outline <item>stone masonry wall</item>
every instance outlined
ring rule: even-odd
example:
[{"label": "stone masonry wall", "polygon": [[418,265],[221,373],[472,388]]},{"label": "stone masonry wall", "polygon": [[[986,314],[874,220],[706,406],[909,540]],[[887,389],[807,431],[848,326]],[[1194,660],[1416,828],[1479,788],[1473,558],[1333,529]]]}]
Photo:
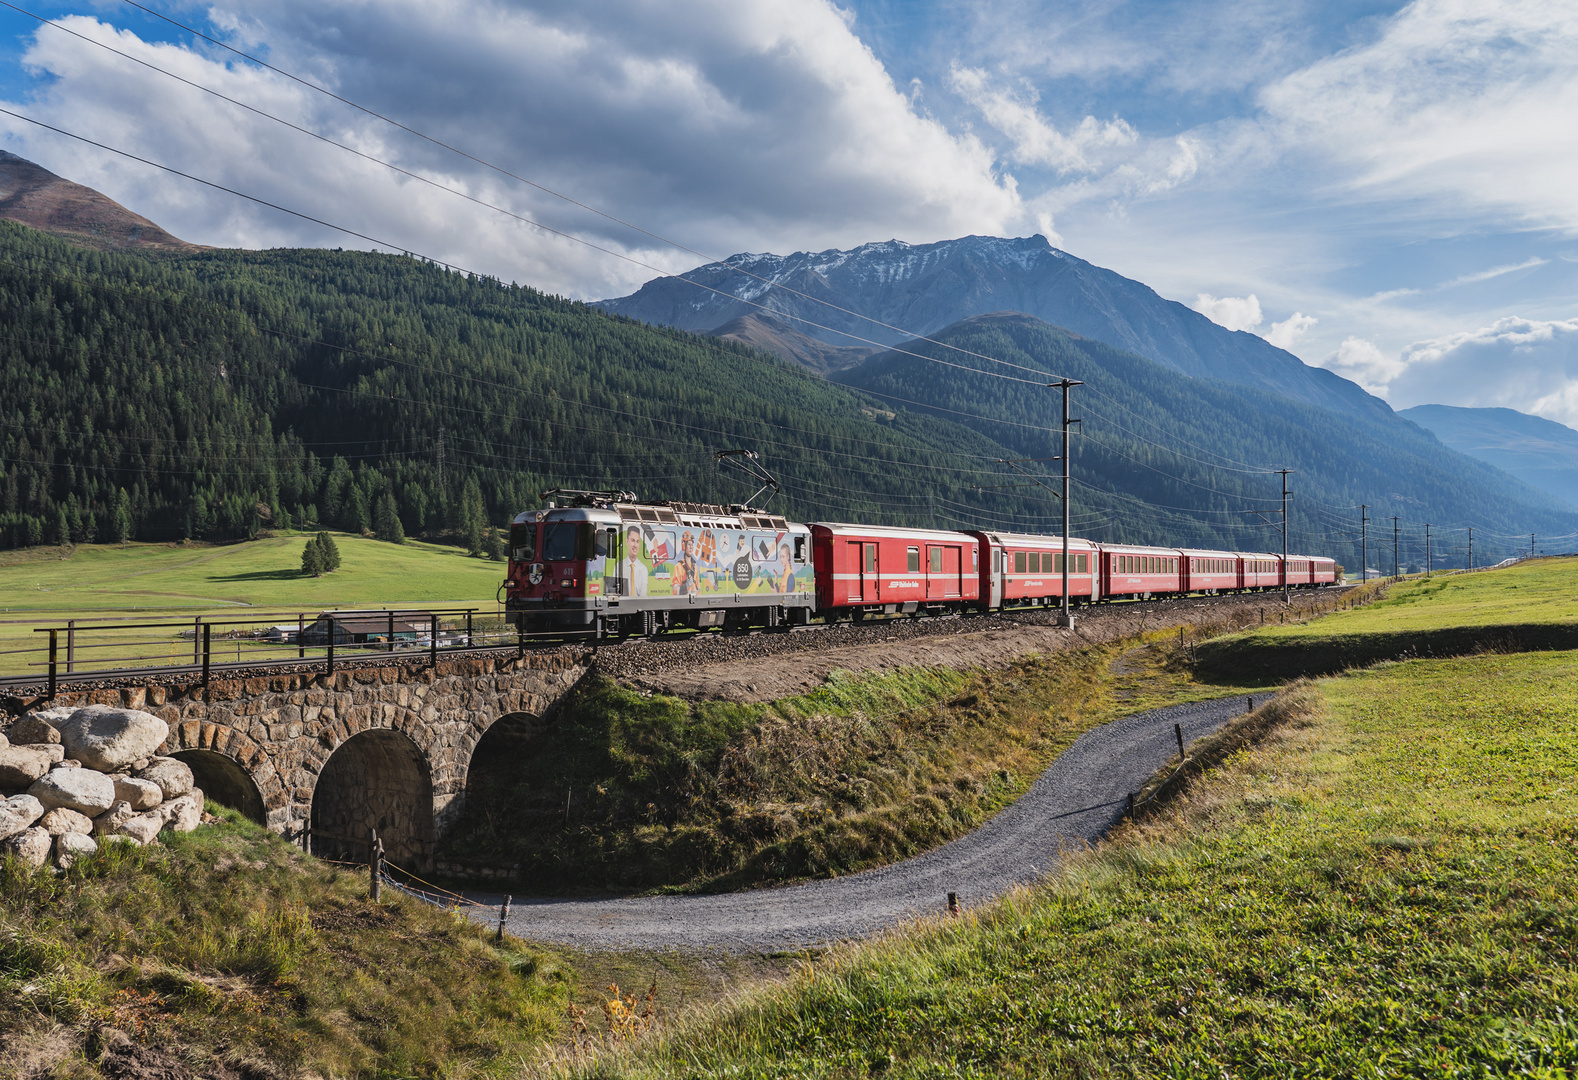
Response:
[{"label": "stone masonry wall", "polygon": [[230,757],[245,770],[259,790],[269,827],[280,832],[295,832],[310,820],[315,784],[333,752],[343,743],[364,731],[382,729],[404,733],[420,749],[429,773],[434,834],[441,836],[460,810],[473,750],[482,734],[501,716],[519,712],[541,717],[586,674],[592,655],[589,649],[568,647],[519,657],[443,659],[435,667],[409,660],[381,667],[357,667],[333,673],[303,673],[179,686],[151,685],[121,689],[59,694],[54,700],[15,701],[18,711],[50,705],[110,704],[149,711],[166,720],[172,731],[160,754],[201,747]]}]

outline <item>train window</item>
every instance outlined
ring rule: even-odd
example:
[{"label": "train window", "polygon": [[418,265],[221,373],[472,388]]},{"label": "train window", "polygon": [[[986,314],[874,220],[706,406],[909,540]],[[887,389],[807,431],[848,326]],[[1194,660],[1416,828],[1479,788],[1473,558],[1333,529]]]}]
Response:
[{"label": "train window", "polygon": [[1029,552],[1027,555],[1027,573],[1037,574],[1042,573],[1041,554],[1037,552]]},{"label": "train window", "polygon": [[577,527],[576,523],[560,522],[550,522],[544,526],[543,534],[542,557],[545,561],[568,561],[576,558],[576,537]]},{"label": "train window", "polygon": [[918,573],[920,569],[920,556],[918,547],[907,547],[907,572],[914,573]]},{"label": "train window", "polygon": [[599,529],[596,531],[595,552],[595,558],[608,558],[617,543],[617,529]]},{"label": "train window", "polygon": [[877,570],[877,545],[873,543],[868,543],[864,545],[864,572],[868,574],[874,574]]},{"label": "train window", "polygon": [[528,524],[512,524],[510,532],[510,556],[513,561],[522,562],[530,562],[536,559],[537,524],[533,523]]},{"label": "train window", "polygon": [[972,559],[971,570],[978,570],[979,566],[978,548],[972,547],[971,551]]},{"label": "train window", "polygon": [[1013,553],[1014,567],[1013,573],[1017,574],[1022,574],[1026,572],[1026,553],[1022,551],[1017,551]]},{"label": "train window", "polygon": [[802,536],[797,536],[794,538],[793,557],[795,562],[800,563],[806,562],[807,556],[806,550],[808,537]]},{"label": "train window", "polygon": [[1000,548],[994,550],[993,571],[1000,574],[1003,572],[1005,563],[1004,556],[1004,552]]},{"label": "train window", "polygon": [[941,573],[943,568],[943,549],[940,547],[931,547],[929,550],[930,573]]},{"label": "train window", "polygon": [[1077,572],[1084,573],[1088,573],[1088,555],[1083,553],[1076,556],[1076,566]]},{"label": "train window", "polygon": [[1061,554],[1053,555],[1054,563],[1052,573],[1060,573],[1064,571],[1065,557]]}]

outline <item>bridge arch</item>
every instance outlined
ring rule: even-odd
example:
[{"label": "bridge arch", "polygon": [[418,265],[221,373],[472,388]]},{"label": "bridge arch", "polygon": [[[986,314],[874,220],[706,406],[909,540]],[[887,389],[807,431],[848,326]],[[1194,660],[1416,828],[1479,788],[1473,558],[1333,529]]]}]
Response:
[{"label": "bridge arch", "polygon": [[432,859],[435,836],[433,785],[428,755],[407,733],[387,728],[374,728],[357,733],[338,745],[323,763],[312,790],[310,820],[313,853],[330,857],[365,857],[370,831],[376,829],[389,861],[409,868],[425,868]]},{"label": "bridge arch", "polygon": [[170,756],[187,764],[192,770],[196,785],[208,799],[234,809],[258,824],[266,824],[264,798],[252,775],[234,758],[210,749],[191,748],[173,751]]},{"label": "bridge arch", "polygon": [[523,748],[537,737],[545,726],[544,718],[537,713],[518,711],[503,714],[481,731],[472,748],[463,781],[466,802],[486,802],[488,794],[505,792],[513,781],[509,763],[517,758]]}]

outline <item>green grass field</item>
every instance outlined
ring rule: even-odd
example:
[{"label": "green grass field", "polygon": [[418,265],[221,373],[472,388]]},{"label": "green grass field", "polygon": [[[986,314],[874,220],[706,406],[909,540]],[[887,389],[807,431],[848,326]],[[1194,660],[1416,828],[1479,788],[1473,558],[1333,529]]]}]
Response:
[{"label": "green grass field", "polygon": [[[787,985],[752,995],[712,1017],[680,1021],[653,1044],[616,1047],[580,1069],[596,1076],[855,1077],[1025,1076],[1114,1077],[1572,1077],[1578,1074],[1578,907],[1578,651],[1556,651],[1395,661],[1286,690],[1276,705],[1284,720],[1260,746],[1231,756],[1150,821],[1125,826],[1100,849],[1075,858],[1055,880],[957,919],[929,921],[806,964]],[[1420,632],[1460,623],[1496,627],[1562,619],[1561,583],[1572,571],[1555,562],[1394,593],[1392,607],[1353,612],[1353,621],[1383,630],[1405,617]],[[1292,632],[1310,643],[1349,616],[1338,615]]]},{"label": "green grass field", "polygon": [[[300,557],[308,534],[287,534],[231,545],[170,544],[88,545],[58,549],[32,549],[0,555],[0,674],[23,674],[41,655],[21,655],[9,650],[40,648],[44,642],[33,626],[78,620],[80,657],[99,663],[142,654],[167,663],[191,659],[192,639],[181,640],[175,628],[150,633],[90,631],[94,621],[195,618],[295,623],[296,612],[310,618],[325,609],[412,607],[443,609],[475,608],[490,617],[497,611],[496,593],[504,572],[504,564],[467,556],[463,550],[409,540],[400,546],[348,534],[333,534],[343,557],[340,569],[315,579],[300,572]],[[237,656],[234,643],[227,641],[218,659],[258,658],[256,645]],[[93,649],[89,645],[132,640],[153,643]],[[282,619],[261,619],[264,614],[282,615]]]},{"label": "green grass field", "polygon": [[1383,599],[1308,623],[1278,626],[1217,638],[1199,646],[1197,673],[1207,681],[1252,681],[1268,685],[1302,675],[1323,675],[1384,660],[1423,656],[1454,656],[1479,651],[1513,651],[1578,648],[1578,559],[1541,559],[1490,572],[1415,578],[1388,586]]}]

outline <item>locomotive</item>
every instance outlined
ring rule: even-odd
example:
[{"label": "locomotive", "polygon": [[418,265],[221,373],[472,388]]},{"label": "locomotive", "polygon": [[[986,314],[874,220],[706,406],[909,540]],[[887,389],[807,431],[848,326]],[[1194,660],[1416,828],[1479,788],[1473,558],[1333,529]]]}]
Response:
[{"label": "locomotive", "polygon": [[[941,614],[1062,604],[1065,548],[1062,537],[985,531],[949,531],[839,523],[798,523],[743,505],[640,501],[630,491],[544,491],[547,509],[520,513],[511,522],[505,595],[507,620],[525,633],[581,633],[599,637],[659,634],[674,629],[771,627],[884,616]],[[1313,556],[1105,544],[1071,538],[1066,542],[1070,605],[1110,601],[1324,586],[1336,583],[1335,560]]]}]

